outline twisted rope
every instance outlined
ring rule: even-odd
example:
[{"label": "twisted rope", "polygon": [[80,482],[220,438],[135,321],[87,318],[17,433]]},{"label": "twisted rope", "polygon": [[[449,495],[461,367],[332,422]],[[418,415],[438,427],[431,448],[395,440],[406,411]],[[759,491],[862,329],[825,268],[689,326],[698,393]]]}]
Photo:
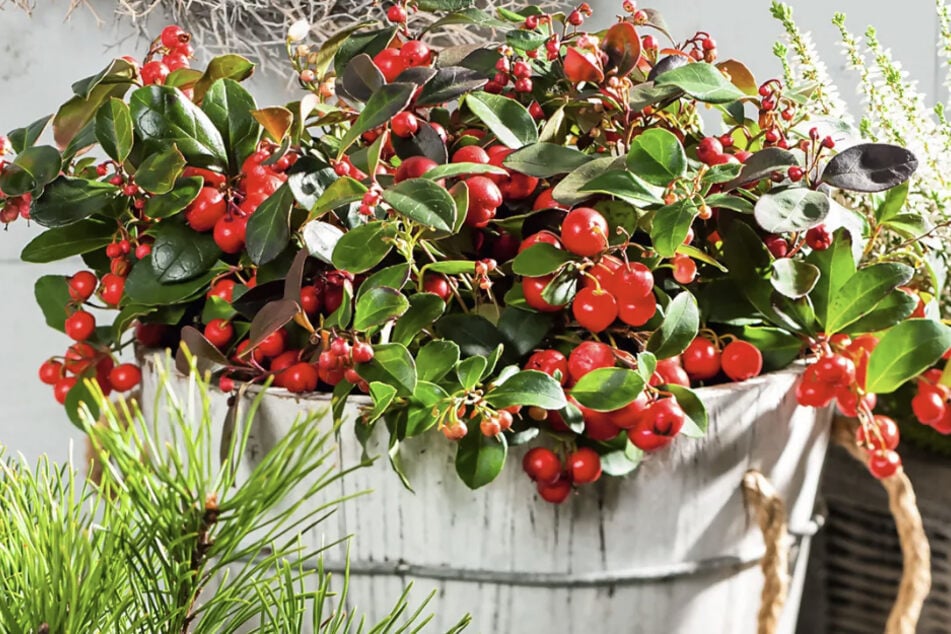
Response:
[{"label": "twisted rope", "polygon": [[[880,481],[888,495],[890,509],[896,524],[903,557],[903,571],[896,600],[892,608],[886,625],[885,634],[914,634],[919,620],[923,604],[930,590],[931,582],[930,547],[924,529],[912,483],[903,470],[899,469],[895,474]],[[836,418],[833,424],[833,439],[864,465],[868,462],[868,452],[856,444],[855,435],[858,424],[857,419]]]},{"label": "twisted rope", "polygon": [[774,487],[763,474],[755,470],[750,470],[744,476],[742,485],[747,505],[755,512],[757,521],[763,534],[766,550],[761,562],[764,579],[757,629],[758,634],[772,634],[776,632],[789,589],[789,549],[787,535],[787,519],[785,506]]}]

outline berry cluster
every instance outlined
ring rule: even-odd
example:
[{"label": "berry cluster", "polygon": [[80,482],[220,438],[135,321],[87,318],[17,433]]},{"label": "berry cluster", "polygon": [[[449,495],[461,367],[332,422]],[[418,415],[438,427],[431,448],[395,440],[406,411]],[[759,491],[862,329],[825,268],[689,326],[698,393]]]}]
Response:
[{"label": "berry cluster", "polygon": [[[170,73],[177,70],[189,68],[190,64],[189,60],[194,56],[194,50],[190,42],[191,36],[178,25],[170,25],[164,28],[157,42],[153,44],[146,61],[141,67],[140,74],[143,84],[164,84]],[[150,59],[154,56],[161,54],[161,59]]]},{"label": "berry cluster", "polygon": [[596,482],[602,474],[601,457],[594,449],[583,447],[579,448],[566,455],[564,463],[553,450],[543,447],[534,447],[524,455],[522,463],[523,469],[536,484],[539,495],[544,500],[554,504],[559,504],[565,501],[571,493],[573,485],[581,485]]}]

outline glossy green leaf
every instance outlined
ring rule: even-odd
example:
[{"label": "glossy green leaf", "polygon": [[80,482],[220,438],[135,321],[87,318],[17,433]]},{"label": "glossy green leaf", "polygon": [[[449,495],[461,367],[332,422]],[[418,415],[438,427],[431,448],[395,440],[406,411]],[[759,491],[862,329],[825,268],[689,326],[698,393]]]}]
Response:
[{"label": "glossy green leaf", "polygon": [[813,250],[806,259],[807,262],[817,267],[820,273],[818,280],[810,295],[819,323],[825,325],[828,321],[828,308],[831,301],[840,288],[855,274],[856,266],[852,251],[852,237],[845,229],[840,229],[835,232],[831,246],[825,250]]},{"label": "glossy green leaf", "polygon": [[566,174],[591,161],[592,157],[576,149],[552,143],[538,142],[515,151],[508,155],[503,162],[504,166],[517,172],[540,178],[547,178],[558,175]]},{"label": "glossy green leaf", "polygon": [[109,213],[116,209],[120,189],[111,184],[64,176],[60,176],[47,186],[43,194],[34,201],[30,218],[43,227],[59,227],[69,225],[95,214]]},{"label": "glossy green leaf", "polygon": [[536,243],[518,254],[512,264],[513,272],[519,275],[535,277],[551,274],[569,262],[575,261],[576,257],[565,250],[546,243]]},{"label": "glossy green leaf", "polygon": [[481,377],[487,366],[487,358],[480,356],[473,356],[460,361],[456,367],[456,374],[461,386],[467,390],[472,390],[479,384]]},{"label": "glossy green leaf", "polygon": [[220,133],[226,145],[231,173],[237,173],[246,158],[254,152],[261,137],[262,127],[251,113],[257,109],[254,99],[246,89],[232,79],[222,79],[212,83],[200,106],[210,120]]},{"label": "glossy green leaf", "polygon": [[546,374],[535,370],[527,370],[515,374],[500,385],[496,386],[486,394],[485,399],[489,404],[498,409],[515,405],[519,405],[528,407],[533,406],[549,410],[558,410],[566,406],[567,402],[561,386],[558,381]]},{"label": "glossy green leaf", "polygon": [[356,303],[353,328],[358,331],[365,331],[373,327],[379,326],[404,314],[409,309],[409,302],[403,294],[393,288],[379,287],[373,289],[362,295]]},{"label": "glossy green leaf", "polygon": [[363,184],[348,176],[340,178],[327,187],[318,198],[310,212],[310,219],[316,218],[332,210],[351,203],[359,201],[368,190]]},{"label": "glossy green leaf", "polygon": [[468,94],[465,99],[465,103],[469,110],[485,124],[501,143],[515,150],[538,141],[538,133],[535,121],[527,109],[518,102],[509,98],[481,91]]},{"label": "glossy green leaf", "polygon": [[673,133],[661,128],[650,128],[634,138],[626,159],[627,167],[641,178],[651,184],[665,187],[676,178],[680,178],[686,172],[687,162],[685,151],[680,141]]},{"label": "glossy green leaf", "polygon": [[286,182],[273,194],[263,201],[248,221],[246,234],[247,252],[252,261],[259,265],[272,261],[287,247],[290,239],[290,215],[294,202],[294,198]]},{"label": "glossy green leaf", "polygon": [[174,143],[190,165],[203,167],[227,165],[228,157],[226,146],[221,134],[205,113],[176,89],[154,85],[137,89],[130,97],[130,109],[137,135],[143,140],[151,152],[159,151]]},{"label": "glossy green leaf", "polygon": [[196,199],[203,185],[203,178],[197,177],[178,178],[169,192],[161,195],[151,196],[146,202],[144,213],[148,218],[157,219],[167,218],[178,214]]},{"label": "glossy green leaf", "polygon": [[410,102],[417,86],[411,83],[398,82],[385,85],[375,92],[368,101],[358,117],[342,140],[338,152],[338,158],[365,132],[386,123],[395,115],[405,109]]},{"label": "glossy green leaf", "polygon": [[39,119],[24,127],[11,130],[7,135],[15,153],[22,153],[27,148],[32,147],[42,134],[54,116],[49,115]]},{"label": "glossy green leaf", "polygon": [[618,166],[618,159],[614,157],[603,157],[594,159],[570,172],[553,188],[552,193],[554,199],[568,206],[574,206],[594,196],[594,192],[587,191],[586,186],[595,179]]},{"label": "glossy green leaf", "polygon": [[60,173],[62,165],[62,158],[58,150],[50,146],[33,146],[19,153],[11,163],[7,163],[0,174],[0,188],[7,197],[17,196],[30,192],[37,193],[45,186],[57,178]]},{"label": "glossy green leaf", "polygon": [[787,297],[795,299],[802,297],[810,293],[816,285],[821,274],[819,268],[806,262],[789,258],[780,258],[773,262],[770,282],[777,291]]},{"label": "glossy green leaf", "polygon": [[402,263],[387,267],[375,272],[364,280],[357,291],[356,297],[358,300],[365,294],[371,290],[377,288],[385,287],[397,290],[401,290],[410,279],[410,267],[408,263]]},{"label": "glossy green leaf", "polygon": [[460,357],[460,349],[454,342],[442,340],[435,340],[428,343],[420,349],[416,357],[417,369],[420,381],[439,381],[451,370],[456,366]]},{"label": "glossy green leaf", "polygon": [[619,368],[598,368],[584,375],[571,389],[571,395],[582,405],[591,409],[604,412],[616,410],[627,405],[636,399],[645,387],[644,379],[634,370]]},{"label": "glossy green leaf", "polygon": [[396,231],[391,223],[380,221],[373,221],[350,230],[341,237],[334,248],[332,260],[335,267],[357,274],[364,272],[372,268],[382,261],[390,251],[392,247],[391,239],[395,236]]},{"label": "glossy green leaf", "polygon": [[700,319],[697,302],[693,295],[688,292],[681,292],[666,308],[662,324],[649,338],[646,349],[651,352],[659,359],[663,359],[675,356],[681,353],[698,334]]},{"label": "glossy green leaf", "polygon": [[912,379],[939,361],[951,346],[951,328],[938,321],[923,319],[912,319],[900,323],[889,330],[881,339],[871,354],[868,364],[866,388],[870,393],[891,393],[907,381]]},{"label": "glossy green leaf", "polygon": [[368,363],[357,365],[357,370],[361,377],[368,382],[379,381],[397,388],[399,394],[407,397],[412,396],[416,388],[417,376],[415,361],[405,346],[398,343],[388,343],[374,345],[374,359]]},{"label": "glossy green leaf", "polygon": [[713,65],[701,62],[688,64],[660,74],[655,80],[655,85],[659,87],[668,86],[675,86],[697,100],[715,104],[732,102],[742,98],[744,94],[725,78],[722,72]]},{"label": "glossy green leaf", "polygon": [[650,232],[652,243],[656,251],[663,257],[673,257],[684,242],[693,222],[699,211],[693,200],[688,198],[681,200],[657,210],[653,218]]},{"label": "glossy green leaf", "polygon": [[159,223],[152,232],[155,238],[151,254],[152,267],[157,280],[162,284],[187,281],[205,273],[215,264],[221,252],[210,233],[197,233],[183,222],[170,221]]},{"label": "glossy green leaf", "polygon": [[434,229],[451,232],[456,223],[457,211],[455,202],[450,194],[442,187],[428,179],[420,178],[416,178],[403,181],[383,191],[383,200],[399,213],[416,222]]},{"label": "glossy green leaf", "polygon": [[830,334],[839,332],[852,323],[873,310],[877,304],[898,287],[909,282],[914,272],[912,268],[902,264],[892,263],[880,263],[858,270],[832,297],[829,303],[827,320],[825,324],[826,332]]},{"label": "glossy green leaf", "polygon": [[503,435],[496,438],[489,438],[482,434],[477,425],[472,425],[466,437],[459,441],[455,461],[456,471],[461,480],[471,489],[477,489],[493,481],[499,474],[504,466],[507,454],[507,444]]},{"label": "glossy green leaf", "polygon": [[248,78],[252,74],[255,65],[249,60],[239,55],[233,54],[227,54],[211,59],[204,73],[194,86],[194,101],[201,103],[216,82],[224,79],[237,82]]},{"label": "glossy green leaf", "polygon": [[416,293],[409,298],[410,307],[404,315],[398,319],[393,329],[392,336],[393,341],[408,345],[425,329],[431,328],[433,323],[442,316],[446,308],[445,302],[437,295],[430,293]]},{"label": "glossy green leaf", "polygon": [[23,261],[34,263],[48,263],[103,248],[112,242],[116,228],[115,223],[95,218],[89,218],[65,227],[52,228],[38,235],[25,246],[20,256]]},{"label": "glossy green leaf", "polygon": [[683,410],[686,416],[681,434],[689,438],[704,438],[708,427],[708,415],[704,404],[695,391],[684,386],[668,384],[662,388],[671,393]]},{"label": "glossy green leaf", "polygon": [[60,332],[64,332],[64,326],[67,315],[67,307],[71,301],[67,278],[61,275],[45,275],[38,278],[34,285],[34,295],[48,326]]},{"label": "glossy green leaf", "polygon": [[98,109],[95,119],[95,130],[97,139],[105,152],[112,158],[120,163],[125,161],[133,147],[133,123],[128,105],[120,99],[111,98]]},{"label": "glossy green leaf", "polygon": [[906,203],[909,190],[909,181],[905,182],[888,190],[884,200],[875,210],[875,218],[877,222],[882,223],[886,222],[894,218],[900,214]]},{"label": "glossy green leaf", "polygon": [[183,156],[173,144],[162,151],[151,154],[144,159],[135,173],[135,183],[150,193],[162,195],[170,192],[175,185],[176,180],[182,172],[186,164]]},{"label": "glossy green leaf", "polygon": [[552,326],[554,318],[551,314],[519,309],[511,306],[506,306],[502,311],[497,327],[505,342],[505,352],[519,357],[523,357],[539,346],[547,336]]},{"label": "glossy green leaf", "polygon": [[493,165],[487,164],[461,162],[459,163],[448,163],[436,166],[426,172],[422,177],[428,180],[435,181],[443,179],[461,176],[491,174],[504,175],[508,175],[507,170]]},{"label": "glossy green leaf", "polygon": [[[608,171],[598,176],[580,187],[582,192],[600,193],[615,197],[637,207],[658,204],[663,202],[654,189],[632,172],[622,169]],[[555,199],[566,204],[556,191],[554,195]]]},{"label": "glossy green leaf", "polygon": [[369,384],[370,395],[373,401],[373,408],[367,412],[363,414],[363,423],[368,424],[380,419],[392,403],[396,396],[398,391],[395,387],[378,381],[375,381]]},{"label": "glossy green leaf", "polygon": [[768,232],[779,234],[806,230],[822,223],[831,210],[829,197],[824,193],[803,187],[799,187],[763,194],[755,204],[754,215],[759,225]]},{"label": "glossy green leaf", "polygon": [[892,292],[882,300],[868,313],[847,327],[846,332],[853,334],[858,334],[882,331],[910,317],[918,305],[917,297],[905,292]]},{"label": "glossy green leaf", "polygon": [[152,266],[151,255],[135,263],[126,281],[125,292],[128,301],[146,306],[163,306],[181,303],[201,295],[207,290],[209,282],[217,274],[214,269],[185,282],[164,284],[159,281]]}]

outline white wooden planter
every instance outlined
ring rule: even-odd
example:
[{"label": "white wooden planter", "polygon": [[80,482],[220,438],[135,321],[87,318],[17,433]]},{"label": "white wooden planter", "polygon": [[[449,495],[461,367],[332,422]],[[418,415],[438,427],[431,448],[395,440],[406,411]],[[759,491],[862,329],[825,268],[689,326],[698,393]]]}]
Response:
[{"label": "white wooden planter", "polygon": [[[699,390],[711,416],[706,439],[680,438],[669,448],[649,456],[638,470],[624,479],[608,478],[586,487],[561,507],[542,502],[518,464],[522,453],[517,448],[499,479],[482,489],[471,492],[456,476],[453,465],[454,447],[437,432],[403,443],[403,462],[416,494],[405,490],[385,459],[386,439],[382,433],[370,441],[371,454],[385,457],[341,480],[335,497],[372,489],[373,493],[345,503],[333,518],[304,537],[315,546],[354,533],[351,548],[351,605],[372,616],[386,613],[409,579],[415,581],[414,598],[439,589],[430,608],[436,615],[426,632],[444,632],[466,612],[474,616],[471,631],[496,634],[695,633],[754,633],[763,575],[756,565],[763,552],[762,538],[744,505],[740,485],[744,473],[753,467],[768,476],[788,505],[791,532],[808,532],[827,443],[831,413],[798,406],[792,393],[797,374],[789,370],[745,382]],[[329,398],[300,398],[275,389],[262,400],[246,459],[249,468],[304,410],[329,410]],[[358,402],[349,403],[337,455],[342,466],[358,464],[362,450],[350,432]],[[794,632],[803,570],[797,571],[781,632]],[[157,377],[154,358],[145,360],[142,403],[153,403]],[[224,393],[212,402],[212,420],[224,420],[227,407]],[[182,394],[186,377],[175,376],[171,387]],[[342,550],[328,555],[342,559]]]}]

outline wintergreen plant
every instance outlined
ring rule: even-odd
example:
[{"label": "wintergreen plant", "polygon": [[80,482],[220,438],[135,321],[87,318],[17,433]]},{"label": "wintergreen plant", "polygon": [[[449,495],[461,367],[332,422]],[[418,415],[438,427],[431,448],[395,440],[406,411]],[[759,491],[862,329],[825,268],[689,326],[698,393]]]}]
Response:
[{"label": "wintergreen plant", "polygon": [[[373,627],[347,609],[348,574],[339,579],[324,570],[321,550],[309,551],[301,545],[299,534],[325,520],[344,499],[315,505],[313,499],[329,500],[324,490],[349,472],[332,466],[332,436],[305,417],[246,475],[238,478],[234,465],[247,446],[256,400],[221,448],[213,446],[211,429],[221,421],[210,421],[206,380],[198,376],[193,364],[189,394],[175,394],[164,381],[157,394],[154,420],[146,421],[135,401],[112,403],[98,394],[103,414],[98,423],[85,411],[82,422],[104,467],[100,483],[83,478],[78,464],[57,466],[43,459],[33,469],[23,460],[6,455],[0,462],[0,629],[6,634],[119,632],[220,633],[244,631],[283,633],[418,632],[427,622],[422,607],[411,613],[406,592],[397,599],[390,614]],[[462,630],[467,618],[451,631]]]}]

